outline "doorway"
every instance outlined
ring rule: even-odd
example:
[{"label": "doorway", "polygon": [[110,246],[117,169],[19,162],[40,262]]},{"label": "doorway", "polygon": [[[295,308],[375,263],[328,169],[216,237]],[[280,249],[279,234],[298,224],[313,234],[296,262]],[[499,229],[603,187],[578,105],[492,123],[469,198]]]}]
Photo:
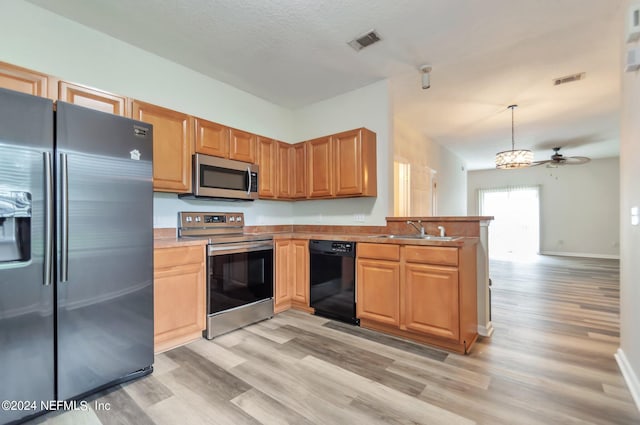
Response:
[{"label": "doorway", "polygon": [[526,261],[534,259],[539,252],[539,233],[540,223],[539,186],[522,186],[514,187],[487,189],[480,189],[478,198],[480,216],[494,216],[489,233],[489,258],[493,259]]}]

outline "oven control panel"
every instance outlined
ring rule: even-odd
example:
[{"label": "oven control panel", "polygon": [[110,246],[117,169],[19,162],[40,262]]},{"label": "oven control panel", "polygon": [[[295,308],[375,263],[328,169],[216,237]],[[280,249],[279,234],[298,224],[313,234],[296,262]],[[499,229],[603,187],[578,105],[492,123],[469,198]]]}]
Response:
[{"label": "oven control panel", "polygon": [[178,212],[178,224],[179,236],[187,236],[204,235],[222,233],[242,233],[244,224],[244,214],[239,212],[228,213],[210,212]]}]

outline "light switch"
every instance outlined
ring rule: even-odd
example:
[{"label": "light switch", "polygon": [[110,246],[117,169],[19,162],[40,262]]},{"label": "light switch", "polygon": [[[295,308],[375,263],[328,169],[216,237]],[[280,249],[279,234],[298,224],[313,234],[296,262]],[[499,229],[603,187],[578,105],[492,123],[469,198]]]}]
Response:
[{"label": "light switch", "polygon": [[639,208],[636,206],[635,206],[631,208],[631,224],[635,226],[637,226],[640,222]]}]

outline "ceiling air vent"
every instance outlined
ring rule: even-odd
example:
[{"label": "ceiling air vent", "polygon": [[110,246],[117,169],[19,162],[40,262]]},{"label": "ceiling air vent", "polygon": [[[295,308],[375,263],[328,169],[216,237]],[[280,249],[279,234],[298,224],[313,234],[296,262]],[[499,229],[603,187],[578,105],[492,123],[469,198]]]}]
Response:
[{"label": "ceiling air vent", "polygon": [[567,76],[554,79],[554,86],[558,86],[559,85],[581,80],[585,78],[585,72],[581,72],[583,73],[579,73]]},{"label": "ceiling air vent", "polygon": [[381,37],[377,34],[375,30],[371,30],[366,33],[361,35],[354,39],[348,42],[348,43],[354,50],[359,51],[364,48],[373,44],[381,40]]}]

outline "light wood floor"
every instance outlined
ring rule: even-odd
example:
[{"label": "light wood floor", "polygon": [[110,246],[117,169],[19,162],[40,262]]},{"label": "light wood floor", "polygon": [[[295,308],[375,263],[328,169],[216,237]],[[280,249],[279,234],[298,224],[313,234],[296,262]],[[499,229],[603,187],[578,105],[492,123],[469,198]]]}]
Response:
[{"label": "light wood floor", "polygon": [[618,290],[619,270],[618,261],[544,257],[533,263],[491,262],[494,337],[481,339],[468,356],[451,354],[299,312],[288,311],[269,320],[209,341],[202,340],[156,356],[154,374],[95,396],[90,402],[109,403],[111,411],[89,410],[46,415],[35,422],[51,424],[469,424],[640,424],[640,416],[612,357],[619,344]]}]

